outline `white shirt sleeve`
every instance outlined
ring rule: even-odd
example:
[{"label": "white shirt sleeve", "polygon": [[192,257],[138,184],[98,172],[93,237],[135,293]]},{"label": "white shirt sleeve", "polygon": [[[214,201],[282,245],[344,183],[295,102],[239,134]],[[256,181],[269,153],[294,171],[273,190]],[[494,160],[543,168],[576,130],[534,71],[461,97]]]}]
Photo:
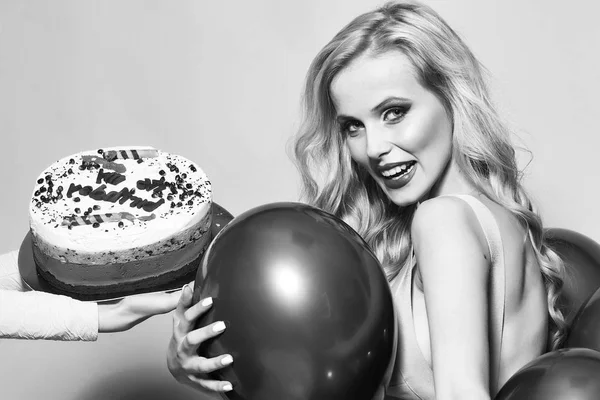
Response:
[{"label": "white shirt sleeve", "polygon": [[98,339],[98,305],[94,302],[83,302],[64,296],[29,290],[22,280],[18,270],[18,251],[14,251],[0,256],[0,338],[37,339],[72,341],[93,341]]},{"label": "white shirt sleeve", "polygon": [[18,267],[18,251],[14,251],[0,255],[0,290],[10,290],[25,291],[29,290],[26,284],[22,280]]}]

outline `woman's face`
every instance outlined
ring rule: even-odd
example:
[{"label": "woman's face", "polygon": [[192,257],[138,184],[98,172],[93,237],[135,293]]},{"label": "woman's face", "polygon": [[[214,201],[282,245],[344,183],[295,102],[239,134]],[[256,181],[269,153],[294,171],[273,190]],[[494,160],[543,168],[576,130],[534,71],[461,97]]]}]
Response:
[{"label": "woman's face", "polygon": [[392,201],[399,206],[406,206],[420,201],[444,175],[452,153],[452,124],[443,105],[437,97],[419,83],[416,73],[409,59],[400,51],[392,51],[376,56],[361,56],[336,75],[330,88],[337,114],[337,119],[353,160],[366,169]]}]

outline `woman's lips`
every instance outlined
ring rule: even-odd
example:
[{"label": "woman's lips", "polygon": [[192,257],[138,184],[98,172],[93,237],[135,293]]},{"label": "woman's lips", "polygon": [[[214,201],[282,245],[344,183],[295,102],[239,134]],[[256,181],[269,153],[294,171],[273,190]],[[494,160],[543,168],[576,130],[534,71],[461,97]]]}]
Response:
[{"label": "woman's lips", "polygon": [[387,169],[379,171],[379,174],[382,179],[383,183],[390,189],[398,189],[404,186],[411,180],[415,173],[417,166],[416,161],[409,161],[411,162],[403,163],[399,164]]}]

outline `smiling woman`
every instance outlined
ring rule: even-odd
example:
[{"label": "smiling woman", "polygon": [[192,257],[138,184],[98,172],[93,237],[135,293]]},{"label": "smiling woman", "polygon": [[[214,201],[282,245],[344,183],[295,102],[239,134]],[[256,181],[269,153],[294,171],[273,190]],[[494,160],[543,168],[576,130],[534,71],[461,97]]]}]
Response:
[{"label": "smiling woman", "polygon": [[[547,245],[542,220],[523,187],[509,131],[492,104],[479,62],[458,35],[429,7],[415,3],[392,3],[353,19],[319,52],[308,70],[304,94],[304,118],[295,141],[294,154],[301,174],[306,201],[346,221],[366,240],[382,264],[393,292],[400,332],[393,373],[376,399],[388,398],[432,400],[491,399],[517,370],[562,342],[566,331],[564,317],[558,306],[564,263]],[[220,368],[221,358],[198,359],[172,349],[170,369],[177,376],[198,375],[195,385],[220,391],[233,389],[228,382],[208,381],[202,373]],[[188,333],[195,346],[215,334],[207,326]],[[195,317],[207,311],[196,304],[187,311]]]},{"label": "smiling woman", "polygon": [[546,246],[541,220],[522,186],[509,131],[493,107],[479,62],[458,35],[429,7],[415,3],[391,3],[358,17],[338,33],[314,59],[307,76],[305,92],[305,118],[295,143],[295,156],[303,179],[306,201],[344,219],[361,234],[377,254],[387,274],[395,297],[401,333],[394,375],[387,384],[387,395],[405,399],[491,399],[513,373],[548,349],[558,347],[565,335],[565,322],[556,302],[562,282],[563,261]]},{"label": "smiling woman", "polygon": [[[418,81],[410,60],[400,51],[378,55],[364,54],[335,76],[331,84],[331,94],[338,116],[341,132],[345,139],[352,159],[368,172],[395,204],[400,205],[414,204],[425,193],[431,190],[437,179],[448,166],[451,154],[452,124],[447,111],[436,95],[422,86]],[[449,173],[455,174],[457,169],[452,167]]]}]

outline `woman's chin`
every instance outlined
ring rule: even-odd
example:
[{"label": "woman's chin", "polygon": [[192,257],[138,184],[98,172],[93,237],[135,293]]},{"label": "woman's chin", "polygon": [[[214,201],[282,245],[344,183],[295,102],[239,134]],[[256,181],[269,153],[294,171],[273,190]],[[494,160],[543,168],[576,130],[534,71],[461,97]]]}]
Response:
[{"label": "woman's chin", "polygon": [[420,196],[419,196],[411,190],[408,190],[408,188],[401,188],[403,189],[389,190],[389,189],[385,191],[388,197],[393,203],[399,207],[408,207],[413,205],[419,202]]}]

